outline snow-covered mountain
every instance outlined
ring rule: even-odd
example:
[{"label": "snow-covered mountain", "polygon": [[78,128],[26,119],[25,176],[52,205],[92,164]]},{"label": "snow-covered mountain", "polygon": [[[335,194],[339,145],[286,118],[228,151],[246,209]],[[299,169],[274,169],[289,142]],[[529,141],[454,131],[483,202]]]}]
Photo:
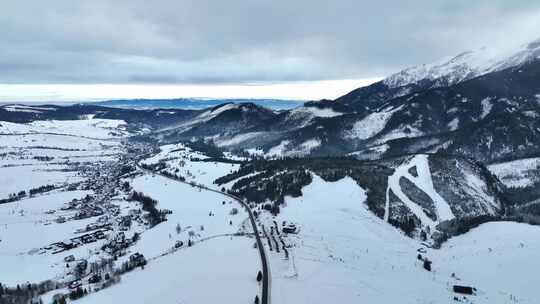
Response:
[{"label": "snow-covered mountain", "polygon": [[490,73],[503,70],[511,67],[515,67],[530,61],[537,60],[540,56],[540,39],[533,42],[513,48],[502,51],[485,47],[481,49],[462,53],[450,59],[445,59],[435,63],[422,65],[408,68],[390,76],[382,81],[390,88],[402,87],[413,84],[418,84],[422,82],[432,82],[431,87],[439,87],[452,85],[470,79]]},{"label": "snow-covered mountain", "polygon": [[[312,101],[288,110],[272,110],[253,103],[225,103],[201,110],[112,108],[93,105],[52,106],[0,105],[1,166],[3,179],[0,218],[10,225],[2,225],[0,251],[4,252],[2,282],[10,285],[52,279],[64,285],[48,284],[45,300],[74,283],[90,287],[91,279],[72,275],[80,260],[99,268],[98,259],[109,258],[113,266],[103,269],[119,280],[119,269],[129,270],[140,257],[145,258],[146,270],[133,270],[105,292],[92,292],[81,301],[107,303],[129,297],[134,288],[158,290],[161,301],[178,301],[165,290],[182,289],[183,298],[193,302],[213,302],[199,289],[209,283],[222,287],[224,295],[236,302],[245,302],[261,287],[254,277],[264,259],[253,247],[253,233],[246,211],[231,199],[239,196],[255,214],[265,242],[256,244],[268,253],[274,297],[286,303],[302,301],[312,295],[312,286],[327,288],[327,295],[339,294],[342,302],[365,300],[394,302],[405,293],[412,301],[480,303],[501,303],[519,293],[521,303],[536,303],[530,277],[537,262],[530,259],[538,249],[538,227],[518,223],[540,224],[540,60],[538,56],[538,41],[504,57],[485,57],[486,51],[465,53],[449,61],[405,70],[373,85],[356,90],[333,101]],[[451,286],[471,285],[477,288],[469,298],[455,293]],[[136,300],[142,304],[157,297],[149,292]],[[178,267],[187,274],[181,283],[174,278]],[[214,259],[216,249],[234,259]],[[493,282],[494,264],[503,277]],[[21,239],[21,231],[32,236]],[[357,286],[365,286],[360,297]],[[16,287],[9,292],[18,296]],[[194,279],[193,273],[205,274]],[[32,233],[38,226],[41,233]]]},{"label": "snow-covered mountain", "polygon": [[[540,77],[540,41],[536,41],[500,54],[486,49],[464,53],[452,59],[404,70],[370,86],[359,88],[333,101],[325,100],[309,102],[293,109],[276,111],[251,103],[227,103],[203,110],[160,109],[146,110],[121,109],[79,105],[68,107],[43,106],[38,108],[11,105],[0,107],[0,119],[15,122],[29,122],[35,119],[72,119],[92,114],[95,118],[122,119],[130,125],[144,126],[154,131],[148,137],[164,144],[186,141],[202,140],[221,149],[239,154],[253,154],[270,157],[293,156],[352,156],[362,159],[377,159],[419,153],[439,153],[462,156],[480,161],[488,165],[540,156],[540,89],[538,85]],[[536,198],[530,195],[527,200]]]},{"label": "snow-covered mountain", "polygon": [[350,106],[358,113],[365,113],[381,107],[388,101],[392,99],[417,93],[434,88],[447,87],[488,74],[523,65],[538,60],[540,55],[540,39],[517,47],[502,50],[485,47],[479,50],[465,52],[457,56],[442,60],[438,62],[411,67],[396,73],[379,82],[366,87],[359,88],[337,99],[339,103]]},{"label": "snow-covered mountain", "polygon": [[385,221],[403,230],[412,236],[427,238],[433,241],[436,246],[450,236],[462,233],[456,227],[464,228],[471,224],[469,219],[493,219],[502,217],[505,213],[506,200],[504,196],[504,187],[485,167],[466,158],[439,154],[417,154],[366,162],[345,158],[319,159],[277,160],[244,164],[239,170],[217,180],[218,184],[228,185],[233,193],[255,203],[278,202],[285,196],[302,196],[301,187],[312,183],[313,173],[328,181],[336,181],[348,176],[366,191],[366,208]]},{"label": "snow-covered mountain", "polygon": [[15,122],[29,122],[36,119],[72,119],[86,115],[93,115],[97,118],[117,119],[154,129],[154,138],[165,143],[174,143],[182,140],[203,139],[229,151],[240,153],[250,151],[269,156],[352,155],[366,159],[394,156],[407,153],[440,152],[463,155],[489,163],[496,163],[540,154],[538,123],[540,92],[538,81],[540,77],[540,40],[509,51],[496,53],[485,49],[464,53],[452,59],[433,64],[406,69],[370,86],[359,88],[333,101],[326,100],[309,102],[293,109],[276,111],[251,103],[227,103],[203,110],[160,109],[146,110],[121,109],[79,105],[68,107],[44,106],[37,108],[9,105],[0,108],[0,119]]}]

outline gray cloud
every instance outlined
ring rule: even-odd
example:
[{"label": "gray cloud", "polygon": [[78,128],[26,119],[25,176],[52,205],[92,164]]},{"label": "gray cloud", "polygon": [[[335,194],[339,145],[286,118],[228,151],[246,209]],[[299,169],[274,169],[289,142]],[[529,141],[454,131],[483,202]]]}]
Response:
[{"label": "gray cloud", "polygon": [[427,62],[483,46],[504,47],[540,38],[540,1],[478,0],[387,1],[257,0],[170,0],[157,1],[129,0],[56,1],[0,0],[0,83],[238,83],[357,78],[386,75],[408,66]]}]

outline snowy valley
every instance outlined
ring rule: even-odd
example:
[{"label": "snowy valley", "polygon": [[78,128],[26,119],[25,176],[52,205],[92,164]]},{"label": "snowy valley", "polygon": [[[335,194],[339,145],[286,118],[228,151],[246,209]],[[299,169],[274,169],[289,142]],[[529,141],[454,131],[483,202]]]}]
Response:
[{"label": "snowy valley", "polygon": [[484,49],[432,64],[407,69],[369,86],[359,88],[335,100],[322,100],[273,109],[243,99],[201,108],[151,108],[152,100],[137,108],[136,101],[115,101],[64,106],[5,104],[0,108],[0,303],[9,303],[273,303],[478,303],[539,303],[535,277],[540,264],[540,134],[539,41],[496,55]]}]

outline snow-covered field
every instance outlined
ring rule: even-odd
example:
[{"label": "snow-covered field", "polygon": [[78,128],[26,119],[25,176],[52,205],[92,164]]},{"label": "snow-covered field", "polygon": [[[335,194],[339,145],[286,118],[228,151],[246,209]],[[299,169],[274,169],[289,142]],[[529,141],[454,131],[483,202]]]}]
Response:
[{"label": "snow-covered field", "polygon": [[457,278],[453,280],[456,284],[463,283],[471,284],[479,289],[479,295],[471,298],[474,303],[539,303],[540,299],[537,288],[536,269],[540,269],[540,261],[537,257],[540,250],[540,227],[531,225],[511,222],[495,222],[484,224],[464,235],[451,239],[439,250],[430,252],[430,256],[433,260],[439,278],[449,277],[454,272]]},{"label": "snow-covered field", "polygon": [[260,264],[257,250],[252,247],[253,240],[243,237],[235,238],[218,238],[206,241],[153,261],[146,266],[144,270],[136,270],[123,276],[120,283],[109,288],[89,295],[76,302],[83,304],[97,303],[104,304],[121,302],[134,304],[161,303],[253,303],[254,296],[260,291],[255,278]]},{"label": "snow-covered field", "polygon": [[101,119],[92,119],[72,120],[56,120],[36,121],[25,124],[5,122],[4,121],[0,122],[0,134],[16,134],[39,133],[54,133],[81,137],[81,136],[100,139],[118,138],[128,135],[128,133],[125,129],[127,124],[123,120]]},{"label": "snow-covered field", "polygon": [[18,192],[23,190],[27,191],[30,189],[49,184],[62,184],[79,181],[80,179],[75,171],[63,171],[63,169],[68,169],[64,166],[43,164],[36,163],[38,164],[27,166],[0,167],[0,184],[2,185],[0,188],[0,198],[7,198],[9,194]]},{"label": "snow-covered field", "polygon": [[[27,282],[40,282],[48,279],[59,278],[64,274],[65,270],[63,259],[66,254],[56,254],[44,253],[39,249],[54,242],[66,240],[76,235],[75,230],[84,227],[93,220],[70,221],[60,224],[53,221],[59,216],[70,214],[65,211],[57,211],[54,215],[45,213],[49,210],[57,210],[64,204],[75,198],[81,198],[90,192],[84,191],[55,192],[7,204],[0,204],[0,269],[0,282],[11,286]],[[80,257],[88,255],[88,248],[80,248],[68,252]]]},{"label": "snow-covered field", "polygon": [[[302,189],[304,194],[301,198],[286,198],[286,205],[275,220],[281,225],[282,221],[294,222],[299,228],[299,234],[285,237],[285,242],[294,246],[290,251],[291,258],[285,260],[283,252],[269,251],[272,279],[272,300],[277,303],[452,303],[455,295],[451,290],[453,284],[470,285],[478,289],[478,296],[468,296],[468,303],[514,303],[511,299],[518,298],[517,303],[537,303],[539,298],[535,293],[534,284],[535,270],[540,262],[536,257],[540,244],[540,228],[523,224],[506,222],[485,224],[467,234],[453,239],[439,250],[427,249],[426,257],[433,261],[433,272],[422,269],[422,263],[417,260],[417,249],[423,246],[417,241],[409,238],[368,211],[364,205],[365,193],[352,179],[346,178],[336,182],[325,182],[315,175],[313,182]],[[267,228],[272,225],[272,219],[268,216],[265,222]]]},{"label": "snow-covered field", "polygon": [[214,181],[218,178],[237,170],[239,166],[238,164],[234,164],[218,162],[213,162],[195,161],[191,159],[200,159],[198,160],[208,159],[208,156],[200,152],[194,151],[190,148],[180,143],[178,144],[160,146],[161,152],[150,158],[146,159],[141,163],[149,165],[161,162],[165,163],[167,167],[166,171],[176,174],[185,178],[187,182],[194,182],[212,187]]},{"label": "snow-covered field", "polygon": [[6,198],[9,194],[49,184],[60,185],[81,181],[81,177],[74,167],[79,163],[87,163],[94,164],[98,162],[115,161],[124,151],[118,137],[128,134],[124,131],[125,123],[118,120],[88,119],[86,120],[64,121],[37,121],[27,124],[20,124],[5,122],[0,122],[0,182],[0,199]]},{"label": "snow-covered field", "polygon": [[[134,179],[131,184],[135,191],[141,191],[159,202],[157,208],[170,210],[174,213],[167,216],[167,221],[163,222],[141,234],[141,240],[133,247],[132,251],[139,251],[149,258],[157,256],[171,249],[177,240],[187,243],[190,233],[194,234],[193,240],[199,240],[219,235],[230,234],[250,229],[246,211],[236,203],[217,193],[203,191],[196,187],[174,181],[158,175],[144,175]],[[238,214],[230,215],[233,208],[237,210]],[[179,224],[182,232],[177,233],[176,228]]]}]

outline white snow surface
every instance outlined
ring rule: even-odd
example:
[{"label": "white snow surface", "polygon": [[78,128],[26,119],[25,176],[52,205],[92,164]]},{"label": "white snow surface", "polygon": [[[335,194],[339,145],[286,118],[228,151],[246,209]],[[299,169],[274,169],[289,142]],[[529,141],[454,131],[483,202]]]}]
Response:
[{"label": "white snow surface", "polygon": [[284,152],[281,156],[303,156],[308,154],[313,150],[320,146],[323,142],[321,140],[317,138],[313,138],[305,141],[300,144],[296,147],[288,151]]},{"label": "white snow surface", "polygon": [[[479,290],[478,296],[469,297],[472,303],[538,303],[539,299],[534,270],[540,268],[540,261],[536,258],[540,249],[540,227],[526,224],[511,222],[494,222],[484,224],[463,235],[451,239],[437,251],[432,251],[430,257],[433,261],[433,265],[437,268],[437,277],[449,277],[452,273],[456,274],[457,279],[453,279],[449,283],[464,285],[470,284]],[[432,303],[444,303],[440,301]]]},{"label": "white snow surface", "polygon": [[214,109],[206,111],[199,115],[200,118],[206,118],[210,119],[217,116],[222,113],[226,111],[239,108],[242,105],[231,103],[220,106],[216,109]]},{"label": "white snow surface", "polygon": [[293,145],[291,141],[287,140],[283,140],[277,145],[269,149],[265,155],[269,157],[280,157],[284,156],[293,157],[299,157],[307,155],[315,149],[321,146],[322,142],[320,138],[312,138],[298,144]]},{"label": "white snow surface", "polygon": [[215,144],[219,147],[224,147],[236,145],[241,144],[244,142],[257,137],[266,135],[265,134],[265,132],[249,132],[247,133],[239,134],[227,139],[225,139],[221,137],[216,138],[215,140]]},{"label": "white snow surface", "polygon": [[288,140],[283,140],[281,143],[276,146],[272,147],[266,154],[267,156],[274,157],[278,157],[284,155],[287,147],[290,143],[290,141]]},{"label": "white snow surface", "polygon": [[385,127],[387,123],[395,112],[401,109],[403,107],[398,107],[396,108],[388,108],[371,114],[355,123],[352,128],[344,133],[344,138],[351,139],[358,139],[362,140],[371,138],[381,132]]},{"label": "white snow surface", "polygon": [[145,164],[155,164],[159,162],[164,162],[167,166],[167,171],[184,177],[189,182],[194,182],[208,186],[212,186],[214,181],[218,178],[238,169],[240,165],[236,164],[217,162],[192,161],[191,158],[202,159],[206,159],[209,157],[200,152],[195,151],[181,143],[160,146],[161,152],[153,156],[142,161]]},{"label": "white snow surface", "polygon": [[61,185],[70,182],[75,182],[81,180],[81,178],[77,176],[77,172],[71,171],[62,171],[66,168],[61,165],[37,164],[30,166],[24,165],[20,166],[0,167],[0,198],[7,198],[9,194],[16,193],[20,191],[26,191],[40,186],[52,184],[55,185]]},{"label": "white snow surface", "polygon": [[490,113],[493,106],[492,102],[491,104],[491,99],[489,96],[481,101],[482,111],[480,116],[480,120],[484,118]]},{"label": "white snow surface", "polygon": [[450,131],[454,131],[458,129],[459,125],[459,118],[455,117],[457,118],[451,119],[453,120],[448,123],[448,128],[449,126]]},{"label": "white snow surface", "polygon": [[225,104],[213,109],[208,110],[200,114],[194,118],[184,123],[177,125],[170,126],[163,129],[162,130],[178,129],[184,131],[188,130],[193,127],[199,124],[209,121],[223,113],[229,110],[237,109],[243,106],[240,104],[228,103],[230,104]]},{"label": "white snow surface", "polygon": [[298,115],[303,116],[305,115],[313,118],[314,117],[322,117],[327,118],[339,116],[343,115],[343,113],[332,110],[334,109],[328,108],[321,108],[310,106],[303,106],[294,109],[290,111],[289,115],[292,116],[296,116]]},{"label": "white snow surface", "polygon": [[320,146],[321,144],[321,140],[317,138],[313,139],[307,140],[306,141],[299,145],[302,150],[304,150],[310,151]]},{"label": "white snow surface", "polygon": [[[54,278],[59,279],[65,272],[63,259],[65,255],[73,254],[80,257],[87,255],[88,247],[75,249],[66,254],[60,254],[54,255],[50,253],[40,254],[38,249],[51,243],[68,239],[75,236],[75,230],[84,227],[94,219],[90,219],[75,221],[69,221],[59,225],[53,220],[60,215],[68,215],[68,211],[59,211],[53,215],[45,214],[47,210],[56,209],[75,198],[81,198],[89,193],[85,191],[55,192],[50,193],[12,203],[0,204],[0,269],[0,281],[11,286],[24,283],[29,281],[35,283]],[[99,246],[96,242],[93,246]]]},{"label": "white snow surface", "polygon": [[506,186],[520,188],[531,186],[540,179],[539,178],[537,173],[540,168],[540,158],[528,158],[508,162],[489,165],[488,169],[496,175]]},{"label": "white snow surface", "polygon": [[287,120],[292,121],[296,124],[296,128],[302,128],[310,125],[315,118],[330,118],[339,116],[344,115],[344,113],[338,112],[330,108],[320,108],[313,106],[301,106],[296,108],[289,111],[287,115]]},{"label": "white snow surface", "polygon": [[424,134],[422,131],[412,126],[407,125],[403,125],[399,127],[399,128],[391,130],[391,131],[385,134],[379,139],[376,140],[376,144],[383,144],[391,140],[402,138],[411,138],[423,136]]},{"label": "white snow surface", "polygon": [[501,208],[498,202],[496,202],[493,196],[488,193],[488,187],[484,181],[476,174],[467,170],[460,168],[462,173],[465,175],[466,186],[463,190],[473,197],[475,197],[477,202],[481,202],[484,207],[485,207],[487,212],[492,215],[496,215],[498,210]]},{"label": "white snow surface", "polygon": [[257,250],[253,248],[253,240],[246,238],[216,238],[180,250],[173,254],[155,260],[148,264],[144,270],[137,269],[123,276],[120,283],[96,293],[93,293],[75,302],[82,304],[88,303],[113,304],[120,302],[133,304],[164,303],[194,303],[201,304],[224,303],[252,303],[255,295],[260,291],[255,278],[260,267],[259,257]]},{"label": "white snow surface", "polygon": [[[135,244],[132,250],[141,252],[149,258],[158,256],[174,246],[176,241],[180,240],[187,244],[189,231],[193,231],[197,239],[238,232],[242,226],[247,223],[247,213],[238,203],[234,202],[222,195],[213,192],[203,191],[196,187],[174,181],[158,175],[144,175],[133,180],[131,184],[136,191],[141,191],[159,202],[157,208],[172,210],[172,214],[168,215],[167,220],[141,234],[141,240]],[[230,215],[230,211],[234,208],[238,209],[238,214]],[[183,228],[181,233],[176,232],[177,223]],[[211,211],[214,216],[208,216]],[[226,200],[225,206],[221,203]],[[200,230],[202,225],[205,230]],[[232,225],[228,222],[232,220]]]}]

